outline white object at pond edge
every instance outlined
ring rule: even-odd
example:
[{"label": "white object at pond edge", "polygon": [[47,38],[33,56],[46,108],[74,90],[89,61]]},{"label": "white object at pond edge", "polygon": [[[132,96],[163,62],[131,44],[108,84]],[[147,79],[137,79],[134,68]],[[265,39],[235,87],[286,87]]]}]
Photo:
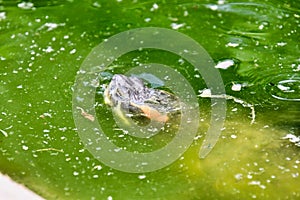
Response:
[{"label": "white object at pond edge", "polygon": [[0,173],[0,183],[1,187],[0,192],[0,199],[17,200],[22,200],[26,199],[35,200],[44,200],[44,199],[27,188],[25,186],[15,182],[7,176]]}]

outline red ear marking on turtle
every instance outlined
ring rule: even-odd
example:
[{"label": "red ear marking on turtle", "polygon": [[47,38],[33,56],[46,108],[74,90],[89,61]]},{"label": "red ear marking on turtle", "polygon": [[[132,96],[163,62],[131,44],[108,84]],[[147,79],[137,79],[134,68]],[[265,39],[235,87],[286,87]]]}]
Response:
[{"label": "red ear marking on turtle", "polygon": [[150,120],[154,120],[158,122],[164,122],[164,123],[168,121],[169,120],[169,116],[168,118],[167,114],[158,112],[158,111],[148,106],[142,105],[133,104],[136,106],[140,108],[147,118],[152,119]]}]

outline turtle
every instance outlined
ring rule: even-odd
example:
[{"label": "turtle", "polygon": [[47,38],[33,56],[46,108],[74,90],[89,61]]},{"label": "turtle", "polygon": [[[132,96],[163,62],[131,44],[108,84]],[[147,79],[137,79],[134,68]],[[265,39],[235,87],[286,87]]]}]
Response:
[{"label": "turtle", "polygon": [[143,116],[151,120],[164,123],[169,121],[171,114],[179,112],[180,108],[180,102],[178,97],[171,93],[164,90],[155,88],[147,87],[143,80],[135,76],[127,76],[120,74],[115,74],[108,85],[105,89],[104,94],[104,103],[114,108],[114,111],[121,116],[124,115],[121,113],[129,113],[133,116]]}]

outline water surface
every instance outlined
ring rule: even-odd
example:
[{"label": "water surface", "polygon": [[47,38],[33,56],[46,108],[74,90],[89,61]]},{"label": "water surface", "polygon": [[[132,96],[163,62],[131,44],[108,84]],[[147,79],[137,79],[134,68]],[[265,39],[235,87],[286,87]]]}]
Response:
[{"label": "water surface", "polygon": [[[48,199],[237,199],[300,199],[300,171],[299,142],[300,90],[299,34],[300,19],[299,3],[295,1],[267,1],[263,3],[258,1],[178,1],[174,4],[163,1],[98,1],[33,1],[29,3],[17,1],[0,1],[0,164],[0,170]],[[185,34],[199,42],[208,52],[216,63],[230,64],[223,69],[219,69],[222,76],[227,94],[246,101],[255,107],[256,115],[255,123],[251,125],[251,110],[232,100],[227,100],[227,118],[221,137],[212,152],[203,160],[198,159],[198,152],[209,125],[210,109],[210,98],[199,98],[201,118],[201,126],[193,144],[181,158],[171,165],[155,172],[142,174],[131,174],[117,171],[106,166],[93,157],[85,148],[77,134],[72,115],[72,93],[75,77],[84,59],[94,47],[105,39],[118,33],[129,29],[149,26],[169,28]],[[165,52],[150,50],[142,52],[133,52],[123,56],[104,72],[110,74],[123,73],[140,63],[162,63],[174,67],[190,81],[196,93],[206,88],[205,82],[195,74],[191,65],[181,60],[178,56]],[[103,103],[99,96],[99,104]]]}]

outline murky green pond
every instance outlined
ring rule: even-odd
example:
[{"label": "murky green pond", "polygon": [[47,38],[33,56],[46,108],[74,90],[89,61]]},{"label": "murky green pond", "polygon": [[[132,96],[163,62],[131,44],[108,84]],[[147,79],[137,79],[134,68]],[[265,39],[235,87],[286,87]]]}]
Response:
[{"label": "murky green pond", "polygon": [[[0,171],[16,180],[47,199],[184,199],[188,200],[201,199],[300,199],[300,52],[299,48],[300,28],[300,1],[225,1],[140,1],[136,0],[92,1],[5,1],[0,2]],[[108,38],[123,31],[144,27],[158,27],[167,28],[187,35],[203,46],[215,62],[222,77],[227,95],[235,98],[226,100],[227,106],[226,119],[220,138],[215,146],[205,159],[199,159],[199,150],[210,125],[209,120],[211,116],[211,99],[200,97],[201,91],[207,89],[205,82],[189,63],[185,62],[177,55],[159,50],[138,50],[122,56],[109,67],[101,71],[103,77],[109,77],[113,74],[124,73],[142,63],[161,63],[175,69],[189,81],[198,97],[200,117],[200,127],[190,148],[172,164],[159,170],[147,173],[128,173],[112,169],[97,159],[86,149],[79,136],[73,119],[72,106],[72,97],[76,76],[81,65],[93,48]],[[116,145],[127,145],[132,151],[137,148],[147,151],[163,146],[175,136],[171,132],[158,135],[148,143],[138,139],[133,147],[128,135],[121,135],[122,131],[117,127],[108,108],[103,103],[103,88],[98,86],[96,98],[96,114],[98,119],[108,131],[108,135]],[[251,114],[251,108],[255,109],[255,120]]]}]

